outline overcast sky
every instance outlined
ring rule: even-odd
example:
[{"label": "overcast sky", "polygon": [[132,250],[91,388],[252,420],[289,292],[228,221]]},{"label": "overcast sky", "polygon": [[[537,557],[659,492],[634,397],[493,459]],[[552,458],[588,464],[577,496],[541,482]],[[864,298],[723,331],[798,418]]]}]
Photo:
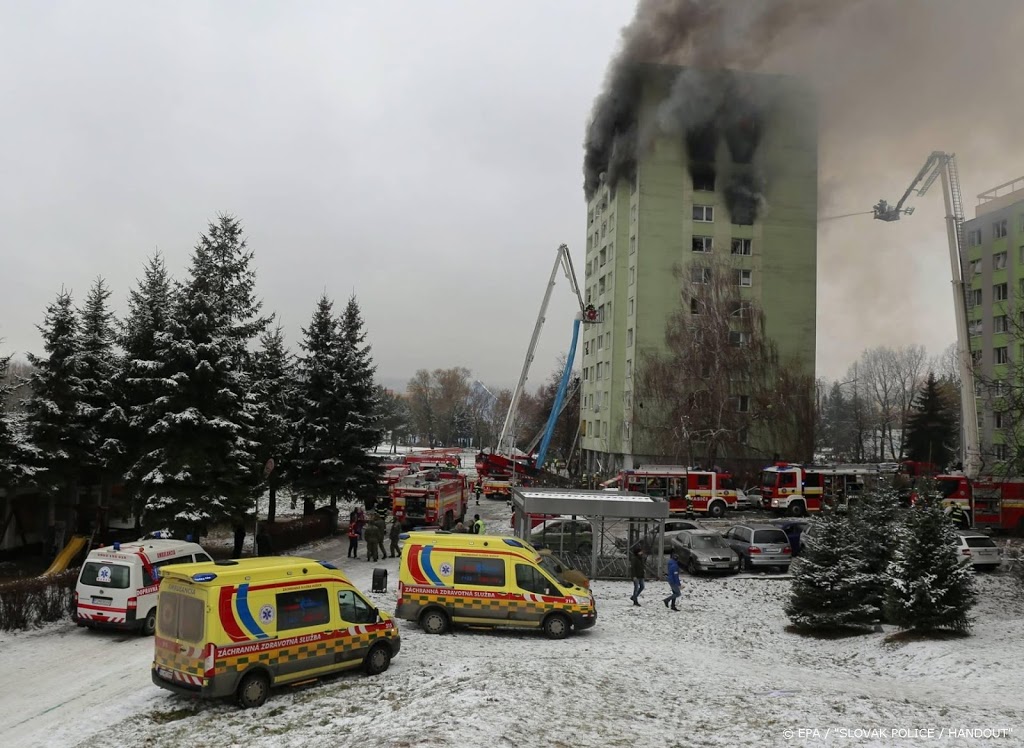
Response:
[{"label": "overcast sky", "polygon": [[[107,278],[119,312],[148,255],[160,248],[173,274],[182,276],[198,235],[219,211],[243,219],[267,309],[278,312],[293,348],[323,290],[341,306],[353,291],[362,306],[380,377],[394,385],[418,369],[464,365],[488,385],[512,386],[518,375],[558,244],[568,243],[582,275],[586,212],[582,191],[582,137],[592,103],[634,7],[626,0],[408,2],[79,2],[0,2],[0,352],[41,350],[37,330],[46,305],[64,285],[80,301],[97,275]],[[880,197],[896,200],[932,149],[957,150],[970,216],[977,192],[1024,174],[1018,134],[1023,97],[1016,79],[1024,3],[996,0],[962,3],[907,0],[889,27],[870,1],[840,24],[809,34],[798,55],[780,51],[778,68],[811,74],[822,90],[821,215],[867,210]],[[818,374],[837,378],[867,346],[921,343],[936,353],[955,338],[939,190],[899,225],[883,225],[864,217],[825,222],[819,235]],[[575,299],[559,276],[531,377],[531,387],[546,379],[569,342]]]}]

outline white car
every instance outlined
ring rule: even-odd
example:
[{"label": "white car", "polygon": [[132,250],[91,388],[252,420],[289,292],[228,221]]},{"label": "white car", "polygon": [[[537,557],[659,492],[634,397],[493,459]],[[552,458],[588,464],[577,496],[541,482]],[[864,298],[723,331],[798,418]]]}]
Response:
[{"label": "white car", "polygon": [[957,546],[961,564],[972,564],[975,569],[994,569],[1002,564],[1002,555],[1001,550],[989,536],[975,531],[957,531],[957,538],[958,542]]}]

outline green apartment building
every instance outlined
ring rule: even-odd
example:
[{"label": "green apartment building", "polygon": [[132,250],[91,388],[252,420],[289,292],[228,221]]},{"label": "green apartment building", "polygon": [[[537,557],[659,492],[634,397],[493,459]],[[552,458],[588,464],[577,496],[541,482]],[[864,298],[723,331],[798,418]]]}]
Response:
[{"label": "green apartment building", "polygon": [[[758,101],[755,146],[746,149],[732,140],[727,127],[708,139],[706,126],[677,132],[665,125],[665,104],[682,68],[645,65],[644,82],[637,100],[636,125],[639,138],[634,173],[608,185],[603,177],[587,204],[585,296],[602,313],[602,322],[586,327],[583,339],[581,421],[582,469],[602,474],[643,464],[666,463],[665,455],[644,453],[645,440],[634,404],[634,375],[645,351],[664,352],[667,320],[682,305],[677,266],[687,282],[687,265],[714,257],[732,266],[740,298],[751,300],[763,309],[765,334],[775,341],[781,356],[796,361],[804,372],[813,375],[815,362],[816,304],[817,114],[815,97],[795,78],[771,75],[728,73],[735,96],[753,95]],[[734,208],[728,194],[737,184],[758,186],[762,190],[755,215]],[[773,445],[761,443],[753,453],[770,461]],[[694,119],[699,119],[701,102],[693,101]],[[685,114],[688,101],[675,100]]]},{"label": "green apartment building", "polygon": [[1024,304],[1024,176],[980,194],[975,217],[964,222],[963,230],[966,240],[961,263],[965,273],[970,343],[977,380],[980,450],[985,469],[990,469],[1000,462],[1011,458],[1019,414],[1006,412],[1007,404],[1003,398],[1010,392],[1024,359]]}]

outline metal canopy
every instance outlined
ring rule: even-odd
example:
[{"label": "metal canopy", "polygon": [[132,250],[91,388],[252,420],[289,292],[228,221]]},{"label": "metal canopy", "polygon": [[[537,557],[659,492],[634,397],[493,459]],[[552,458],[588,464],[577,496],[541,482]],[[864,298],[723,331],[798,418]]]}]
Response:
[{"label": "metal canopy", "polygon": [[513,502],[518,515],[533,514],[571,515],[592,517],[596,516],[635,519],[663,519],[669,517],[669,506],[665,500],[631,492],[611,492],[599,490],[576,490],[514,487],[513,492]]}]

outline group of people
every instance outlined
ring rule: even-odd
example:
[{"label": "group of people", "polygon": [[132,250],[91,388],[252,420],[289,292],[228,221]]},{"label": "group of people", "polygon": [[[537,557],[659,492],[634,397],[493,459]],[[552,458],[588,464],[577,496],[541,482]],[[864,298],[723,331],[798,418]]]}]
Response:
[{"label": "group of people", "polygon": [[[630,559],[630,573],[633,580],[634,589],[631,598],[634,606],[640,607],[639,596],[646,588],[646,554],[640,545],[633,549]],[[669,558],[667,570],[667,578],[670,588],[670,595],[662,599],[664,605],[674,611],[679,610],[676,603],[681,595],[680,567],[677,556],[673,551]]]},{"label": "group of people", "polygon": [[359,558],[358,547],[360,538],[365,539],[367,546],[366,560],[375,562],[381,559],[389,557],[389,551],[385,548],[384,540],[387,536],[390,541],[390,557],[394,558],[400,555],[399,539],[401,531],[401,527],[397,519],[393,518],[388,530],[385,518],[379,513],[374,514],[372,518],[368,519],[363,508],[359,507],[353,510],[350,516],[348,535],[349,541],[348,558]]},{"label": "group of people", "polygon": [[456,524],[453,530],[458,533],[485,534],[485,524],[479,514],[475,514],[473,523],[468,527],[461,521]]}]

